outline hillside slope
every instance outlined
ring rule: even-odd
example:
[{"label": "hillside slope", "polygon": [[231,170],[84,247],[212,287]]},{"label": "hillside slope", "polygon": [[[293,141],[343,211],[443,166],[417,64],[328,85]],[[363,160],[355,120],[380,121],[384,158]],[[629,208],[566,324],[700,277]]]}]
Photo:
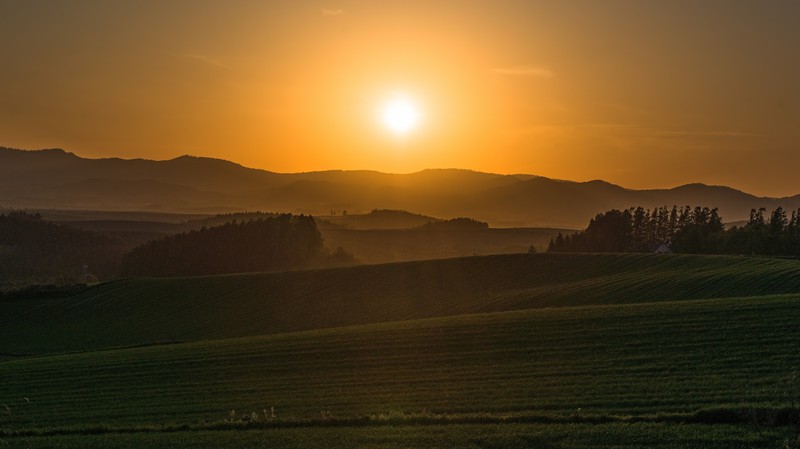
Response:
[{"label": "hillside slope", "polygon": [[19,300],[0,302],[0,354],[38,354],[135,345],[166,341],[190,341],[248,336],[371,323],[477,313],[539,308],[800,293],[800,260],[713,256],[630,254],[519,254],[378,265],[325,270],[184,278],[124,280],[102,284],[71,298],[40,300]]},{"label": "hillside slope", "polygon": [[320,418],[322,412],[337,418],[395,413],[478,413],[485,418],[523,415],[579,420],[627,415],[650,417],[673,413],[693,414],[708,408],[724,411],[687,417],[718,424],[750,406],[781,407],[784,403],[775,386],[800,363],[799,296],[793,296],[545,309],[432,319],[258,337],[24,359],[0,363],[0,400],[9,412],[0,416],[0,429],[71,427],[73,432],[104,426],[189,424],[227,419],[273,409],[277,419]]}]

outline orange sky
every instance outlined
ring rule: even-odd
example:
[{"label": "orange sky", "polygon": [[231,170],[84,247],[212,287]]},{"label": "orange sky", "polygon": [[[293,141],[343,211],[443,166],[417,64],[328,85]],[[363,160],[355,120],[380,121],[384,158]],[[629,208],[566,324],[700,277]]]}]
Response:
[{"label": "orange sky", "polygon": [[[59,147],[83,156],[166,159],[185,154],[217,157],[264,169],[287,172],[333,169],[371,169],[395,173],[449,167],[501,173],[528,173],[573,180],[602,179],[632,188],[670,187],[689,182],[729,185],[752,193],[777,196],[800,193],[800,57],[800,1],[690,1],[353,1],[54,1],[0,2],[0,145],[29,149]],[[399,138],[380,124],[380,107],[399,92],[414,100],[420,108],[420,127]]]}]

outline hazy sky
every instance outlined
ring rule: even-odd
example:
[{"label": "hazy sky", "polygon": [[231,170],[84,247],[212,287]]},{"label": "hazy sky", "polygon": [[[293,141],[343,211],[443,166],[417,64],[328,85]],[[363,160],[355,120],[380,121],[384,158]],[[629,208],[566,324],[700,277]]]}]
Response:
[{"label": "hazy sky", "polygon": [[[670,187],[689,182],[730,185],[760,195],[800,194],[800,1],[671,0],[523,1],[411,1],[162,1],[0,0],[0,145],[30,149],[59,147],[83,156],[165,159],[187,154],[225,158],[249,166],[285,172],[331,169],[371,169],[390,172],[452,167],[502,173],[528,173],[573,180],[602,179],[633,188]],[[381,108],[398,95],[417,107],[418,127],[401,136],[381,123]]]}]

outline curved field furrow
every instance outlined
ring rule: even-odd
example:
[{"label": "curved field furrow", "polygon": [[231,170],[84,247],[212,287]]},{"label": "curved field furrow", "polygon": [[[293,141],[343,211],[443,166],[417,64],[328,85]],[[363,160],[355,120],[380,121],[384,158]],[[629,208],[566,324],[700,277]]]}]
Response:
[{"label": "curved field furrow", "polygon": [[569,307],[448,317],[256,337],[29,358],[0,363],[0,402],[11,410],[0,417],[0,428],[86,426],[88,422],[115,425],[193,423],[226,419],[230,411],[259,413],[274,406],[279,418],[316,418],[322,410],[343,418],[398,411],[448,413],[538,413],[556,416],[587,415],[652,415],[761,404],[781,407],[780,379],[800,366],[800,295],[789,295],[640,304]]},{"label": "curved field furrow", "polygon": [[41,354],[131,346],[163,342],[192,341],[271,334],[372,323],[491,312],[599,304],[617,304],[800,293],[800,260],[715,256],[631,254],[520,254],[391,264],[316,271],[230,275],[193,278],[125,280],[100,285],[69,299],[0,301],[0,354]]}]

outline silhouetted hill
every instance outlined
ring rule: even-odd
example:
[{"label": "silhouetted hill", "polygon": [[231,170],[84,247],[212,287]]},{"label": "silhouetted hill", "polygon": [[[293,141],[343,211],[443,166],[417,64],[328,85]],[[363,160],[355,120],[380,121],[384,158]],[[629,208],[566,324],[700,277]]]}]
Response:
[{"label": "silhouetted hill", "polygon": [[[36,354],[127,346],[168,341],[195,341],[279,333],[371,323],[516,310],[611,304],[638,304],[718,298],[728,298],[731,305],[748,302],[745,296],[797,294],[800,289],[800,267],[795,260],[722,256],[634,254],[547,254],[516,254],[362,266],[335,269],[180,278],[132,279],[103,283],[68,299],[37,298],[0,302],[0,354]],[[779,327],[779,334],[797,334]],[[660,329],[653,329],[653,335],[664,335]]]},{"label": "silhouetted hill", "polygon": [[478,230],[484,230],[489,229],[488,223],[487,223],[464,217],[459,217],[453,219],[429,222],[419,227],[419,229],[424,230],[447,231]]},{"label": "silhouetted hill", "polygon": [[390,174],[371,171],[330,171],[284,174],[248,168],[225,160],[185,156],[166,161],[111,159],[85,159],[59,149],[28,151],[0,148],[0,206],[9,208],[124,210],[207,213],[215,213],[248,210],[267,210],[320,215],[340,214],[345,210],[357,214],[377,209],[411,210],[417,213],[444,218],[467,216],[494,225],[581,228],[597,213],[614,208],[696,205],[718,207],[721,215],[728,222],[746,219],[751,208],[782,206],[790,210],[800,207],[800,195],[786,198],[757,197],[728,187],[693,184],[662,190],[631,190],[599,180],[584,182],[561,181],[532,175],[502,175],[455,169],[432,169],[410,174]]},{"label": "silhouetted hill", "polygon": [[345,229],[364,230],[376,230],[383,229],[387,230],[416,228],[431,222],[439,221],[439,219],[432,217],[401,210],[376,209],[367,214],[342,214],[320,217],[326,221]]},{"label": "silhouetted hill", "polygon": [[710,196],[716,199],[716,204],[706,204],[710,206],[718,207],[727,221],[737,220],[741,218],[746,218],[750,208],[741,212],[742,217],[727,217],[726,211],[737,209],[744,203],[756,203],[762,205],[752,207],[760,207],[773,208],[785,204],[798,204],[799,196],[781,199],[776,199],[754,196],[726,186],[711,186],[699,183],[692,183],[666,190],[650,190],[642,191],[651,195],[654,200],[664,204],[692,205],[702,203],[706,205],[704,200]]}]

